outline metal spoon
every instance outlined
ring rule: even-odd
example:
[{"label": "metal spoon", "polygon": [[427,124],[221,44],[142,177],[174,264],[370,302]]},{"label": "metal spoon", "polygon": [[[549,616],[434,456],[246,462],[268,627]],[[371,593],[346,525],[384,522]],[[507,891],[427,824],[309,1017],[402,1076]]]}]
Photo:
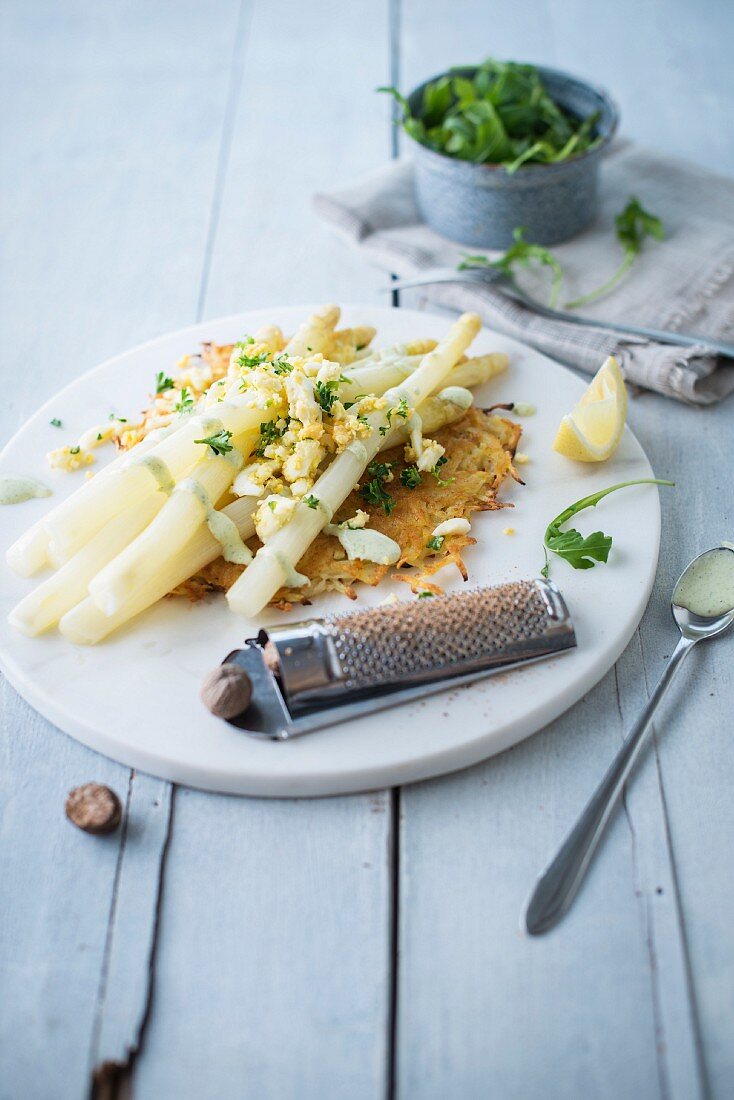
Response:
[{"label": "metal spoon", "polygon": [[[528,934],[539,935],[551,929],[567,911],[580,885],[624,785],[648,737],[654,713],[685,657],[697,642],[720,634],[734,622],[734,547],[721,546],[702,553],[690,563],[676,584],[671,602],[672,613],[680,631],[681,637],[650,699],[589,802],[557,853],[538,880],[523,915],[523,924]],[[707,579],[712,587],[709,594],[706,583]]]},{"label": "metal spoon", "polygon": [[592,318],[542,305],[524,291],[510,275],[496,268],[487,267],[458,270],[450,268],[430,268],[415,277],[395,280],[380,289],[384,291],[398,291],[420,286],[447,283],[471,284],[481,286],[495,285],[506,295],[519,301],[540,316],[577,325],[606,329],[626,335],[636,336],[674,346],[700,347],[706,351],[734,359],[734,344],[711,339],[706,336],[658,329]]}]

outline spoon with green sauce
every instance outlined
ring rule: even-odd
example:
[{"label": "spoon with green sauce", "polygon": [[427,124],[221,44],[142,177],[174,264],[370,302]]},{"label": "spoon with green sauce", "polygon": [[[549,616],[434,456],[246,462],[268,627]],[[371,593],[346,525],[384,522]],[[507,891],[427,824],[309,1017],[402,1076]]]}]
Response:
[{"label": "spoon with green sauce", "polygon": [[651,731],[653,715],[687,654],[698,642],[722,634],[734,621],[734,546],[723,544],[701,554],[690,563],[679,579],[673,591],[671,609],[681,637],[650,699],[589,802],[557,853],[538,880],[524,913],[524,927],[530,935],[542,934],[554,926],[570,907],[625,783]]}]

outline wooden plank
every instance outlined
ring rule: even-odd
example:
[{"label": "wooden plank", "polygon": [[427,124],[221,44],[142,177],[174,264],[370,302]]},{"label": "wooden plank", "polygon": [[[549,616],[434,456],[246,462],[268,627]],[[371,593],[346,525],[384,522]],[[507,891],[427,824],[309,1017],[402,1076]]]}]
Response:
[{"label": "wooden plank", "polygon": [[[391,798],[386,794],[311,802],[232,799],[178,789],[162,894],[154,994],[142,1049],[134,1069],[133,1088],[137,1099],[183,1095],[298,1098],[350,1095],[356,1100],[383,1095],[389,1063]],[[388,64],[387,6],[363,2],[340,6],[256,2],[252,15],[231,144],[225,155],[226,176],[214,232],[204,311],[209,316],[270,304],[371,299],[383,277],[367,269],[322,227],[310,209],[310,192],[349,178],[384,159],[388,151],[387,105],[371,91],[386,79]]]},{"label": "wooden plank", "polygon": [[[4,179],[4,258],[0,276],[0,333],[3,361],[13,378],[12,392],[0,410],[3,435],[8,435],[43,399],[104,357],[194,317],[216,174],[215,169],[240,3],[220,0],[206,5],[149,5],[142,0],[95,9],[78,0],[62,6],[37,1],[4,5],[2,43],[3,145],[8,163]],[[130,780],[130,772],[66,739],[32,711],[5,684],[2,732],[2,833],[3,929],[0,938],[1,1035],[4,1095],[62,1099],[86,1095],[95,1056],[123,1061],[134,1040],[148,1000],[147,973],[155,914],[166,794],[161,791],[157,808],[150,779]],[[128,826],[110,838],[91,838],[73,829],[62,815],[67,789],[91,779],[107,782],[130,800]],[[87,425],[67,424],[70,435]]]},{"label": "wooden plank", "polygon": [[37,1097],[41,1100],[71,1100],[87,1094],[89,1049],[120,846],[120,831],[108,837],[91,837],[72,826],[64,817],[64,800],[70,788],[91,780],[108,784],[126,801],[129,772],[54,732],[3,683],[0,725],[0,880],[3,886],[0,913],[0,1058],[3,1067],[1,1093],[2,1097]]},{"label": "wooden plank", "polygon": [[135,1099],[183,1096],[231,1096],[306,1100],[341,1095],[357,1098],[382,1096],[385,1072],[389,805],[389,795],[309,801],[269,801],[212,796],[178,788],[163,893],[152,1012],[134,1078]]},{"label": "wooden plank", "polygon": [[[643,828],[631,813],[618,815],[575,907],[556,931],[542,939],[532,940],[519,932],[520,911],[534,880],[610,758],[621,734],[613,672],[568,714],[530,741],[468,773],[403,791],[401,851],[398,1095],[439,1098],[453,1089],[465,1098],[492,1095],[529,1098],[649,1096],[698,1096],[687,1018],[666,1034],[651,973],[651,950],[669,960],[673,947],[649,918],[648,862],[638,856]],[[667,1054],[677,1044],[673,1059],[684,1061],[681,1075],[674,1078]],[[683,980],[678,969],[674,988],[679,990]]]},{"label": "wooden plank", "polygon": [[155,959],[155,941],[162,869],[171,823],[172,786],[167,782],[133,772],[130,777],[127,815],[119,854],[116,882],[107,931],[104,964],[101,971],[90,1057],[90,1070],[104,1076],[105,1067],[127,1066],[137,1052],[147,1014]]},{"label": "wooden plank", "polygon": [[[734,637],[726,636],[700,647],[691,657],[657,725],[655,761],[666,808],[674,877],[670,887],[680,909],[702,1055],[711,1096],[728,1097],[734,1077],[734,1052],[731,1041],[734,977],[734,947],[728,915],[734,902],[732,877],[728,870],[734,863],[734,810],[726,761],[730,759],[733,697],[731,673]],[[734,532],[734,489],[729,472],[731,463],[731,402],[709,410],[661,406],[646,396],[632,404],[633,426],[655,459],[656,468],[676,480],[677,490],[663,498],[663,536],[657,581],[648,612],[641,625],[642,659],[637,671],[649,692],[660,674],[677,638],[667,606],[677,576],[693,556]]]},{"label": "wooden plank", "polygon": [[[723,754],[724,713],[731,708],[731,691],[715,690],[717,667],[698,684],[712,723],[719,722],[711,757],[703,762],[689,744],[700,719],[671,705],[661,717],[667,725],[672,711],[687,732],[685,771],[665,754],[650,757],[626,795],[626,801],[574,910],[550,937],[533,943],[516,932],[519,910],[538,871],[584,801],[651,687],[673,642],[666,600],[681,560],[679,531],[702,532],[708,513],[730,517],[731,486],[712,490],[710,470],[726,468],[723,439],[691,466],[684,440],[702,437],[702,413],[647,395],[632,403],[631,422],[659,469],[694,485],[700,515],[682,517],[673,497],[667,500],[661,575],[643,626],[616,669],[584,702],[538,737],[496,761],[442,783],[433,783],[403,791],[400,857],[401,961],[398,990],[397,1094],[403,1095],[519,1096],[618,1095],[724,1096],[732,1080],[731,1046],[723,1036],[732,1011],[721,975],[733,971],[732,942],[725,925],[731,894],[730,878],[723,874],[729,840],[707,845],[704,836],[731,837],[732,815],[721,772],[711,773]],[[603,50],[579,29],[580,6],[519,3],[492,30],[491,52],[585,70],[629,97],[637,86],[630,58],[613,48],[614,28],[607,26]],[[407,1],[403,6],[404,43],[401,86],[407,89],[448,62],[474,58],[488,14],[479,4],[464,4],[459,11]],[[646,72],[661,70],[656,94],[630,118],[632,135],[695,158],[697,150],[682,141],[665,109],[665,58],[686,39],[685,18],[671,35],[644,36]],[[718,49],[708,39],[704,51],[691,60],[701,97],[683,108],[698,115],[704,97],[730,103],[734,82],[714,82],[707,69]],[[715,134],[716,113],[698,157],[726,170],[732,162]],[[701,786],[713,794],[695,808],[699,826],[691,838],[689,776],[702,774]],[[706,439],[723,437],[723,409],[706,420]],[[700,849],[707,848],[707,866],[701,867]],[[642,24],[652,13],[635,11]],[[669,814],[675,790],[677,816]],[[674,552],[676,569],[665,566]]]},{"label": "wooden plank", "polygon": [[271,3],[260,0],[254,6],[240,96],[203,315],[213,316],[266,306],[326,302],[386,302],[378,293],[385,275],[368,266],[318,219],[312,208],[312,193],[344,184],[379,166],[389,154],[389,103],[373,90],[389,78],[387,0],[371,5],[364,0],[339,6],[326,3],[304,5],[288,0]]}]

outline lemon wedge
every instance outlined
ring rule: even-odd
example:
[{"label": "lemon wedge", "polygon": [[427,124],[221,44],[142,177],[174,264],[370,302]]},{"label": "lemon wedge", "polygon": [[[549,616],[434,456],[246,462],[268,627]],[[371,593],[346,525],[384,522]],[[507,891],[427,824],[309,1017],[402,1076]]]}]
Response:
[{"label": "lemon wedge", "polygon": [[609,357],[599,370],[573,410],[563,418],[553,444],[554,450],[574,460],[588,462],[600,462],[609,458],[618,447],[625,425],[627,405],[627,394],[622,374],[614,357]]}]

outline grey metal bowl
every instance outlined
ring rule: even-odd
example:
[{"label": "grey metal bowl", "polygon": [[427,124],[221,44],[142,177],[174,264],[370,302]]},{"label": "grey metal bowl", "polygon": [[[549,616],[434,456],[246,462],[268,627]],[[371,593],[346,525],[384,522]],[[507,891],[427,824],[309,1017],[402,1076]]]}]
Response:
[{"label": "grey metal bowl", "polygon": [[[537,65],[541,78],[552,98],[562,107],[581,118],[598,111],[597,133],[602,139],[596,147],[559,164],[525,164],[512,175],[502,166],[467,162],[438,153],[410,138],[415,164],[415,180],[417,204],[424,219],[432,228],[452,240],[468,246],[503,250],[511,244],[515,227],[525,227],[527,241],[543,244],[554,244],[576,235],[593,221],[598,207],[598,179],[601,160],[617,128],[619,116],[616,105],[605,91],[566,73]],[[418,112],[425,86],[439,77],[433,77],[416,88],[408,98],[413,112]],[[452,70],[459,75],[473,75],[475,68]]]}]

